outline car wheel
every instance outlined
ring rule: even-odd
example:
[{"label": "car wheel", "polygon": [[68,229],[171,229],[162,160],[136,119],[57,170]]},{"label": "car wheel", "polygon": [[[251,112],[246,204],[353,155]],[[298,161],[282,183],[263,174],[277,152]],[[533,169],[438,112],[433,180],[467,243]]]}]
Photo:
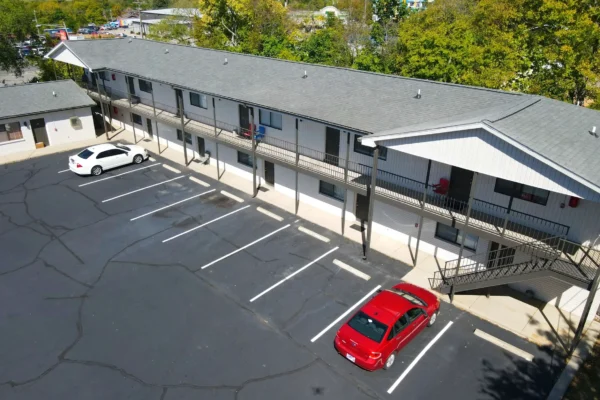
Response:
[{"label": "car wheel", "polygon": [[143,162],[143,156],[138,154],[139,155],[134,156],[133,161],[135,164],[139,164]]},{"label": "car wheel", "polygon": [[395,361],[395,355],[393,352],[388,358],[385,363],[383,367],[383,369],[387,370],[391,368]]},{"label": "car wheel", "polygon": [[91,170],[91,174],[95,176],[97,176],[101,175],[103,171],[101,166],[94,166]]},{"label": "car wheel", "polygon": [[431,316],[428,323],[428,326],[432,326],[436,322],[439,311],[436,310]]}]

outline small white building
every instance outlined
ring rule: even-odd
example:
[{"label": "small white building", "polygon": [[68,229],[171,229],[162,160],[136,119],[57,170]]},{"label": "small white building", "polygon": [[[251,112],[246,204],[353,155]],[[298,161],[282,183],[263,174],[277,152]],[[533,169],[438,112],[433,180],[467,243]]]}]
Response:
[{"label": "small white building", "polygon": [[37,144],[44,147],[71,142],[86,140],[95,138],[95,131],[91,108],[95,104],[77,84],[70,80],[59,81],[11,86],[0,88],[0,157],[15,152],[34,150]]}]

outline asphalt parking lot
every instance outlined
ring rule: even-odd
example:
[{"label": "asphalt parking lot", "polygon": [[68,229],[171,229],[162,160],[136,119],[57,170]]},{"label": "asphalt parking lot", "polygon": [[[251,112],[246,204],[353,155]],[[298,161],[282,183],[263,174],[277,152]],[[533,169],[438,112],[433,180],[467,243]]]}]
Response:
[{"label": "asphalt parking lot", "polygon": [[[539,347],[443,302],[439,319],[404,348],[389,371],[364,372],[338,354],[331,344],[337,330],[349,317],[338,318],[363,304],[378,287],[390,287],[411,269],[376,252],[363,262],[359,245],[183,167],[156,156],[140,165],[126,166],[97,177],[80,177],[66,170],[68,154],[57,154],[0,167],[0,399],[366,399],[370,398],[545,399],[564,363],[553,349]],[[497,338],[520,351],[511,350],[483,338],[477,332]]]}]

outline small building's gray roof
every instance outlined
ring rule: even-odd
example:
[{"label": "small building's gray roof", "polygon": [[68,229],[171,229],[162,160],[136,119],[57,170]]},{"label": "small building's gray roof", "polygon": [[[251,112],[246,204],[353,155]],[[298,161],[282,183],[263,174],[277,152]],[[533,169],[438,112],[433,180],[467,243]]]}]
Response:
[{"label": "small building's gray roof", "polygon": [[142,9],[142,13],[159,15],[176,16],[183,16],[187,17],[192,16],[199,16],[201,15],[198,9],[192,8],[167,8],[165,9],[143,10]]},{"label": "small building's gray roof", "polygon": [[72,80],[63,80],[41,83],[35,83],[12,86],[0,87],[0,119],[6,119],[26,115],[31,115],[63,110],[94,106],[95,102]]}]

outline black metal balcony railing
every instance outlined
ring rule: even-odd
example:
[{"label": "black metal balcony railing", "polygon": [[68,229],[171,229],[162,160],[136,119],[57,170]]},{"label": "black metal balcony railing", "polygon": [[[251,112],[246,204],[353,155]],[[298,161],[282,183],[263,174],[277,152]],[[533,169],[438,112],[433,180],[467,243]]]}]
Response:
[{"label": "black metal balcony railing", "polygon": [[[257,155],[280,161],[284,164],[297,167],[336,182],[344,183],[350,188],[366,191],[370,184],[373,167],[332,155],[275,137],[267,135],[257,138],[255,151]],[[473,199],[469,219],[469,226],[520,243],[526,243],[532,239],[543,240],[553,237],[567,237],[570,228],[563,224],[509,209],[505,207],[478,199]],[[383,170],[377,170],[377,179],[376,195],[396,201],[417,211],[422,208],[426,212],[446,218],[453,223],[457,222],[464,224],[469,203],[436,193],[431,185],[426,188],[425,183]],[[106,90],[100,84],[101,96],[93,85],[83,83],[82,87],[86,88],[92,98],[106,102],[112,102],[113,106],[130,108],[132,112],[153,118],[156,111],[156,120],[181,129],[181,115],[173,97],[173,104],[164,104],[141,96],[130,103],[130,95],[126,92],[114,89]],[[189,110],[184,110],[184,128],[186,132],[198,134],[209,139],[229,144],[248,153],[252,152],[251,136],[248,129],[211,118]]]}]

